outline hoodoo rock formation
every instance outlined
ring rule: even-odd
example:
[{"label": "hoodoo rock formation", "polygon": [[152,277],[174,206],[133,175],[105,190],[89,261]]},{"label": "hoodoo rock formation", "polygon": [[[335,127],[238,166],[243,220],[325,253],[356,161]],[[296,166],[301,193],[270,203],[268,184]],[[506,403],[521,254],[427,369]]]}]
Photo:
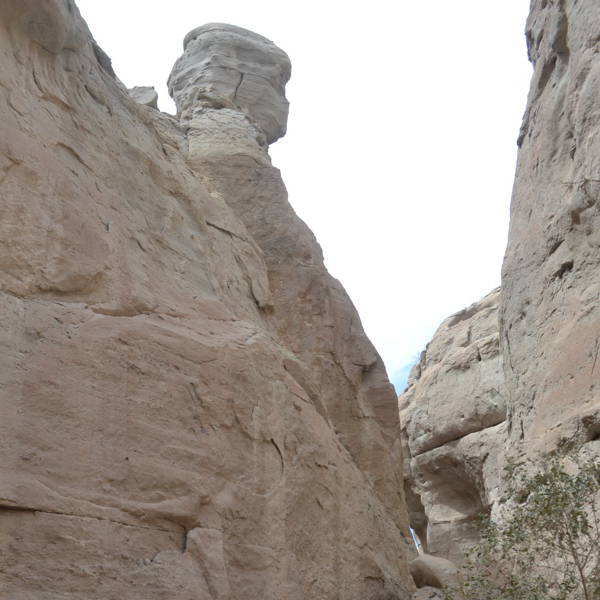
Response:
[{"label": "hoodoo rock formation", "polygon": [[155,111],[152,90],[138,88],[131,97],[114,75],[108,56],[96,45],[72,0],[0,0],[0,532],[0,598],[27,600],[44,598],[221,600],[406,599],[414,589],[407,564],[413,553],[403,495],[397,402],[379,356],[363,332],[358,315],[340,284],[327,273],[317,240],[290,207],[279,171],[271,165],[267,146],[285,133],[287,110],[284,89],[291,70],[287,56],[266,39],[236,27],[213,24],[191,31],[169,81],[179,118]]},{"label": "hoodoo rock formation", "polygon": [[441,325],[400,401],[405,418],[404,441],[410,452],[407,487],[414,523],[430,553],[456,559],[477,534],[477,529],[465,527],[478,511],[494,511],[503,498],[505,483],[502,466],[509,463],[526,469],[541,455],[566,444],[581,445],[581,453],[600,457],[600,366],[597,361],[600,344],[600,212],[600,13],[596,2],[584,0],[532,0],[526,33],[529,54],[534,70],[527,108],[518,141],[520,145],[512,203],[508,244],[503,265],[499,305],[492,295]]}]

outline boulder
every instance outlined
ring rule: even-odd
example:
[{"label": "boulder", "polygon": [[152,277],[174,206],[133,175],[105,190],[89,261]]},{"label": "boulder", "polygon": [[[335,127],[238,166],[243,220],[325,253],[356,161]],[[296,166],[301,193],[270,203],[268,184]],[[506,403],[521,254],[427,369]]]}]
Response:
[{"label": "boulder", "polygon": [[452,562],[445,559],[428,555],[422,555],[414,559],[410,564],[410,570],[417,588],[421,588],[430,587],[439,589],[448,588],[455,588],[461,583],[461,577],[456,567]]},{"label": "boulder", "polygon": [[139,104],[158,110],[158,94],[153,87],[143,86],[137,86],[128,90],[129,95]]}]

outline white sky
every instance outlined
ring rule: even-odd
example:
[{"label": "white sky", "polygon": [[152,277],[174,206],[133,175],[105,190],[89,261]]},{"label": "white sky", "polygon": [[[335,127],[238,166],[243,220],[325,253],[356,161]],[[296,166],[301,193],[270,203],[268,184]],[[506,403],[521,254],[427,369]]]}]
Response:
[{"label": "white sky", "polygon": [[199,0],[75,0],[98,43],[112,59],[115,72],[127,86],[152,85],[158,90],[161,110],[174,112],[165,84],[173,64],[182,52],[182,39],[189,30],[208,22],[229,22],[268,37],[290,55],[293,75],[286,92],[291,104],[287,135],[269,149],[274,165],[281,169],[294,210],[307,222],[321,243],[329,271],[343,283],[358,309],[367,333],[385,360],[391,379],[398,382],[402,371],[424,347],[443,318],[476,301],[500,283],[500,271],[506,240],[518,136],[531,74],[523,35],[529,0],[504,0],[500,3],[481,0],[373,0],[365,4],[338,0],[273,1],[269,0],[206,2]]}]

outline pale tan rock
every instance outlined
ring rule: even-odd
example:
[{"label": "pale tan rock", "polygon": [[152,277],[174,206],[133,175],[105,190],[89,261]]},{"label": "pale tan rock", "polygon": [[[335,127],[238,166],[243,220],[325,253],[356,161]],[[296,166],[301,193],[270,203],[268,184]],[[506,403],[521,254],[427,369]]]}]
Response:
[{"label": "pale tan rock", "polygon": [[[504,449],[506,427],[504,423],[497,426],[485,429],[420,455],[411,461],[411,469],[413,492],[418,494],[422,519],[426,524],[426,536],[422,540],[428,552],[460,564],[466,550],[479,541],[479,515],[491,511],[499,501],[501,480],[505,464]],[[418,507],[413,507],[414,513]]]},{"label": "pale tan rock", "polygon": [[443,592],[439,589],[429,586],[417,589],[412,595],[411,600],[444,600]]},{"label": "pale tan rock", "polygon": [[[464,546],[476,539],[477,532],[460,531],[478,505],[497,517],[507,489],[503,467],[510,462],[531,473],[540,455],[567,444],[582,444],[581,455],[595,455],[600,441],[600,370],[597,364],[600,329],[600,258],[596,233],[600,225],[597,207],[600,191],[598,156],[600,149],[600,15],[594,2],[533,0],[527,26],[527,40],[534,71],[527,107],[518,142],[520,147],[511,210],[510,230],[503,268],[499,312],[499,357],[486,359],[492,369],[478,370],[479,382],[453,373],[458,368],[474,369],[467,344],[460,350],[464,332],[439,329],[419,366],[415,368],[401,402],[405,424],[406,471],[411,522],[416,523],[431,552],[458,560]],[[507,422],[494,425],[493,411],[491,406],[506,404]],[[452,398],[461,396],[465,411],[459,412]]]},{"label": "pale tan rock", "polygon": [[[261,149],[265,167],[249,180],[235,160],[221,168],[237,175],[230,188],[193,162],[203,145],[176,119],[136,104],[122,88],[71,2],[0,2],[0,215],[0,557],[0,597],[14,599],[203,599],[406,598],[414,591],[407,566],[412,550],[400,485],[402,478],[395,400],[380,361],[342,287],[326,274],[312,233],[291,213],[279,175]],[[48,7],[56,38],[21,26],[42,5]],[[251,225],[254,214],[264,216],[265,224]],[[230,161],[225,147],[219,146],[218,155]]]},{"label": "pale tan rock", "polygon": [[450,589],[458,587],[461,581],[461,577],[455,564],[448,560],[426,554],[418,557],[410,563],[410,570],[417,588],[431,587],[439,589],[446,587]]},{"label": "pale tan rock", "polygon": [[404,412],[403,422],[412,455],[416,455],[485,428],[496,425],[505,419],[505,406],[502,364],[498,346],[498,312],[499,291],[497,290],[478,303],[444,321],[429,344],[422,358],[417,382],[410,381],[406,390],[401,397],[401,410],[410,407],[408,412]]},{"label": "pale tan rock", "polygon": [[6,27],[16,39],[23,36],[35,43],[51,54],[57,55],[64,50],[78,51],[85,44],[85,36],[72,15],[74,4],[72,0],[4,0],[0,6],[0,13]]},{"label": "pale tan rock", "polygon": [[[188,162],[193,170],[211,183],[246,227],[263,252],[268,270],[273,310],[267,315],[274,336],[303,360],[286,362],[286,370],[304,387],[322,416],[331,423],[345,446],[362,468],[373,473],[373,480],[392,510],[397,506],[400,462],[399,421],[393,390],[387,379],[381,359],[363,332],[359,318],[342,286],[326,272],[321,250],[312,233],[294,212],[287,199],[287,193],[279,171],[272,166],[264,144],[258,143],[261,131],[241,109],[207,107],[201,99],[191,106],[186,104],[191,96],[174,94],[179,114],[188,114]],[[236,35],[223,40],[232,47],[202,45],[192,57],[202,65],[218,61],[221,53],[238,57],[238,44],[246,51],[247,38]],[[269,46],[262,56],[261,71],[269,71],[269,61],[273,62],[273,70],[279,69],[280,55]],[[317,379],[306,369],[306,365],[328,374]],[[397,462],[381,460],[391,449]],[[211,71],[204,74],[205,84],[211,85]],[[185,63],[195,73],[190,57],[184,55]],[[175,63],[174,74],[181,72],[181,64]],[[244,67],[250,72],[252,63]]]},{"label": "pale tan rock", "polygon": [[268,143],[273,143],[286,133],[289,104],[285,96],[285,86],[291,75],[291,64],[286,54],[269,40],[255,33],[229,24],[211,23],[194,29],[186,35],[184,42],[184,55],[176,62],[169,79],[169,90],[177,105],[179,115],[186,119],[190,117],[190,113],[208,107],[217,109],[229,108],[241,111],[262,129]]},{"label": "pale tan rock", "polygon": [[158,110],[158,94],[154,87],[146,86],[136,86],[128,90],[129,95],[137,102],[142,105]]}]

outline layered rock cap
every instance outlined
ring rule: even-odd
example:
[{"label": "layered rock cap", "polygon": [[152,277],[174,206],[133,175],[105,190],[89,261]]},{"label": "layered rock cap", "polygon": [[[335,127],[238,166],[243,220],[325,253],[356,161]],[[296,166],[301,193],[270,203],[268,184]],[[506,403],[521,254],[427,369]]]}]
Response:
[{"label": "layered rock cap", "polygon": [[241,111],[246,116],[259,125],[269,144],[284,136],[286,132],[289,104],[285,96],[285,87],[291,75],[291,64],[287,54],[266,38],[237,26],[219,23],[211,23],[194,29],[186,35],[184,42],[184,53],[176,62],[168,82],[170,93],[176,104],[179,116],[188,120],[194,112],[203,108],[227,108]]}]

